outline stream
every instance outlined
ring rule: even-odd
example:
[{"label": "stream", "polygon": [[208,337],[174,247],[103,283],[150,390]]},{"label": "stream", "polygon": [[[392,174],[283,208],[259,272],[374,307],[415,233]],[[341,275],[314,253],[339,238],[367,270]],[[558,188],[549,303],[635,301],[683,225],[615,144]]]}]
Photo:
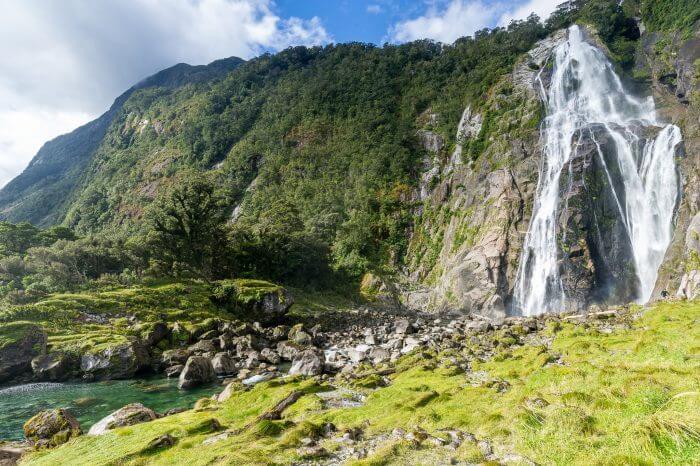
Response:
[{"label": "stream", "polygon": [[175,408],[191,408],[196,400],[223,391],[220,383],[185,391],[177,389],[177,380],[160,377],[146,379],[108,381],[92,383],[36,383],[0,388],[0,440],[23,440],[23,424],[35,414],[41,410],[57,408],[67,408],[79,420],[83,432],[87,432],[92,425],[109,414],[130,403],[141,403],[159,413]]}]

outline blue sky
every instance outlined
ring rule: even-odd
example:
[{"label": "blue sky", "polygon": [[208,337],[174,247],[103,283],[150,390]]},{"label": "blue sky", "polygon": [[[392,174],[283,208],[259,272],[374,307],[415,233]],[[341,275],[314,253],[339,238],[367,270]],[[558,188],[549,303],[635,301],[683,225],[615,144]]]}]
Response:
[{"label": "blue sky", "polygon": [[0,114],[0,186],[19,174],[44,142],[92,120],[105,111],[116,97],[141,79],[176,63],[205,64],[219,58],[234,56],[249,59],[266,51],[277,51],[293,45],[321,45],[333,42],[361,41],[382,44],[386,41],[396,43],[425,38],[451,43],[456,39],[480,29],[508,23],[512,18],[525,18],[533,10],[545,18],[561,0],[173,0],[60,0],[3,0],[3,13],[0,17]]}]

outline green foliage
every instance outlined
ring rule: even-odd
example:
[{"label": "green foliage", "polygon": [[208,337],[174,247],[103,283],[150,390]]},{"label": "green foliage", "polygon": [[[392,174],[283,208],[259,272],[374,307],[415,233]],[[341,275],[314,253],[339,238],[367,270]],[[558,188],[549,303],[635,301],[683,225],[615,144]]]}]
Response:
[{"label": "green foliage", "polygon": [[679,32],[685,35],[690,35],[697,22],[700,21],[700,0],[641,0],[641,10],[642,18],[645,24],[650,30],[657,31],[664,31]]},{"label": "green foliage", "polygon": [[153,256],[152,260],[156,269],[166,274],[178,276],[190,274],[210,279],[222,270],[222,256],[226,256],[226,236],[223,226],[226,219],[222,198],[216,194],[213,183],[204,178],[191,175],[187,175],[180,178],[179,182],[168,192],[159,197],[148,212],[148,219],[151,227],[147,239]]}]

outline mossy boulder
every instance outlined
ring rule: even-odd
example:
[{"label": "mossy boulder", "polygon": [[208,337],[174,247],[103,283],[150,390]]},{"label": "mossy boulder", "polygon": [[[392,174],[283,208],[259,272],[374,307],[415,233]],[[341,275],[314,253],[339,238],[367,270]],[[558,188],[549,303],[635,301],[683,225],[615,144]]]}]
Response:
[{"label": "mossy boulder", "polygon": [[294,301],[291,295],[285,288],[263,280],[236,279],[219,281],[212,288],[210,299],[216,304],[225,306],[232,312],[242,319],[257,321],[263,323],[271,323],[276,321],[286,314]]},{"label": "mossy boulder", "polygon": [[213,382],[216,378],[216,374],[211,360],[208,358],[200,356],[193,356],[188,359],[186,364],[179,377],[178,387],[182,389],[189,389],[204,384]]},{"label": "mossy boulder", "polygon": [[26,439],[33,445],[37,447],[54,447],[60,445],[77,436],[81,435],[82,432],[78,421],[70,412],[64,409],[54,409],[40,412],[26,422],[23,427]]},{"label": "mossy boulder", "polygon": [[47,336],[45,331],[37,325],[25,322],[14,322],[8,324],[0,325],[0,383],[11,380],[14,377],[22,374],[31,371],[31,362],[34,357],[45,354],[46,350]]},{"label": "mossy boulder", "polygon": [[80,369],[87,378],[103,380],[116,379],[126,379],[149,367],[150,357],[146,348],[141,340],[131,337],[122,342],[117,342],[105,344],[90,350],[81,356]]},{"label": "mossy boulder", "polygon": [[89,430],[88,435],[93,436],[101,435],[110,430],[120,427],[129,426],[158,419],[158,415],[152,410],[139,403],[132,403],[112,413],[95,424]]}]

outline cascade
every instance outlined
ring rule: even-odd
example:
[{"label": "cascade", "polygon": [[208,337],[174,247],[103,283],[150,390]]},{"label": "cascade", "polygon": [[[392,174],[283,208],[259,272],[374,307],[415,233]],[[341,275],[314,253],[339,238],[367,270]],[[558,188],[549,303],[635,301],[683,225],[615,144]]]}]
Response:
[{"label": "cascade", "polygon": [[[639,98],[627,93],[613,66],[602,51],[585,41],[582,29],[575,25],[568,30],[568,39],[553,50],[553,68],[550,87],[546,90],[539,74],[538,78],[547,113],[541,129],[543,151],[538,183],[530,224],[525,238],[515,285],[512,306],[515,314],[534,315],[565,310],[571,303],[566,294],[561,278],[559,241],[566,231],[558,231],[557,213],[562,207],[560,181],[575,151],[574,136],[595,125],[602,126],[609,135],[615,150],[615,160],[607,160],[591,131],[591,137],[597,146],[600,165],[610,183],[614,200],[632,249],[634,266],[638,281],[636,300],[643,304],[650,299],[661,263],[671,239],[673,214],[678,195],[678,179],[674,159],[676,146],[681,142],[680,129],[673,125],[665,125],[657,121],[653,97]],[[661,130],[654,138],[640,138],[638,127]],[[613,184],[611,174],[612,168],[623,181]]]}]

